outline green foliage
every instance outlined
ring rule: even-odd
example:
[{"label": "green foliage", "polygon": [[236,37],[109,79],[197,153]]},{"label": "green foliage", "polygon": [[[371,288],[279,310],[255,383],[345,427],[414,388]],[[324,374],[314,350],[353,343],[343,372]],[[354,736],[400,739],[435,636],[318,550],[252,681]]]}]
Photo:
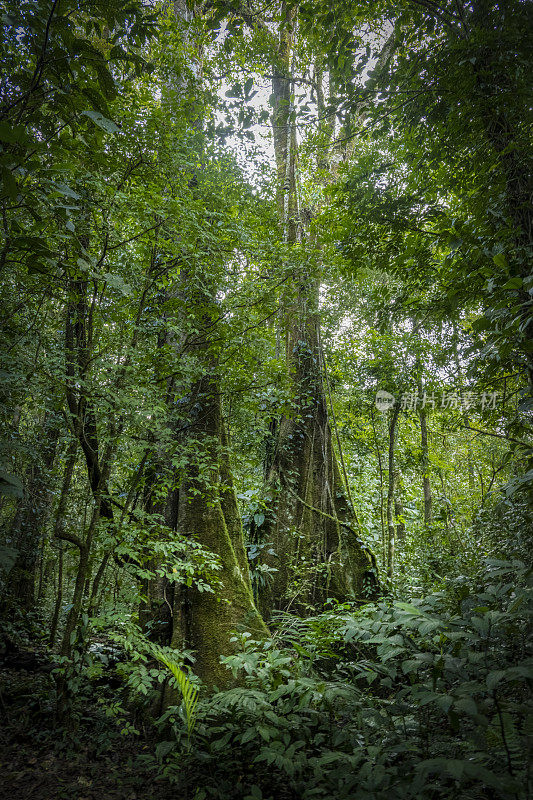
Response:
[{"label": "green foliage", "polygon": [[187,727],[189,738],[194,730],[195,723],[196,707],[198,700],[198,687],[193,684],[179,666],[160,650],[154,647],[153,654],[158,660],[168,668],[175,680],[176,684],[180,691],[182,696],[187,720]]},{"label": "green foliage", "polygon": [[[157,770],[180,796],[203,798],[479,800],[528,797],[527,738],[531,733],[530,585],[532,445],[530,40],[531,6],[520,1],[459,3],[306,0],[269,4],[267,12],[220,0],[176,18],[177,3],[148,4],[135,0],[3,0],[0,4],[0,284],[2,356],[0,375],[0,565],[2,654],[7,660],[34,640],[50,642],[54,683],[26,703],[23,726],[40,743],[44,718],[67,748],[68,726],[91,727],[98,709],[97,749],[138,741],[142,754],[121,771]],[[375,605],[301,602],[307,617],[272,611],[270,638],[259,641],[242,626],[213,658],[233,688],[200,698],[194,669],[200,660],[186,640],[199,632],[198,608],[215,609],[196,644],[217,641],[219,616],[241,613],[228,599],[228,553],[250,604],[244,543],[256,602],[280,571],[265,562],[276,555],[266,532],[275,508],[274,485],[265,491],[280,425],[308,420],[307,409],[327,394],[322,426],[336,434],[334,446],[359,521],[356,533],[387,564],[387,488],[393,479],[395,561],[386,597]],[[265,80],[287,82],[295,128],[298,241],[288,244],[276,212],[279,178],[262,147],[274,97],[263,91]],[[328,579],[335,541],[289,563],[288,605]],[[420,404],[402,406],[396,427],[395,475],[389,476],[390,418],[373,404],[378,387],[399,398],[420,388],[426,397],[427,448],[422,444]],[[222,554],[198,541],[221,505],[232,507],[219,527],[231,543]],[[285,530],[297,541],[300,508],[292,503]],[[432,518],[424,519],[423,479],[432,487]],[[277,47],[291,33],[290,75]],[[467,402],[494,390],[500,394],[494,407]],[[297,475],[288,446],[285,479]],[[24,609],[17,575],[28,577]],[[188,500],[198,512],[182,524]],[[224,420],[208,412],[213,397]]]},{"label": "green foliage", "polygon": [[219,694],[199,705],[195,744],[184,765],[182,754],[167,756],[164,773],[175,780],[179,790],[200,783],[204,797],[246,797],[259,790],[264,797],[332,798],[387,797],[412,798],[495,797],[527,797],[527,741],[532,711],[529,687],[533,671],[527,652],[531,607],[530,573],[523,564],[489,560],[476,585],[452,582],[447,591],[410,603],[381,604],[355,612],[341,607],[306,621],[285,617],[278,636],[286,645],[270,642],[264,646],[243,637],[241,653],[226,660],[227,666],[244,677],[244,685]]}]

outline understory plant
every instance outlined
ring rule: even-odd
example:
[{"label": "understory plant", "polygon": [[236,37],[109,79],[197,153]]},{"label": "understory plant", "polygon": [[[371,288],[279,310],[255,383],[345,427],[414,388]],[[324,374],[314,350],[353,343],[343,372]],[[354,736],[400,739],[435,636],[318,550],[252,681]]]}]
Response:
[{"label": "understory plant", "polygon": [[384,800],[388,798],[514,798],[526,800],[529,785],[528,740],[533,720],[530,691],[533,674],[527,651],[531,605],[530,571],[520,562],[488,561],[477,584],[454,581],[444,591],[411,603],[385,602],[355,610],[343,605],[304,621],[284,614],[274,638],[265,645],[242,635],[239,653],[224,660],[243,685],[200,702],[192,747],[185,756],[179,743],[187,730],[176,722],[161,771],[194,798],[327,798]]}]

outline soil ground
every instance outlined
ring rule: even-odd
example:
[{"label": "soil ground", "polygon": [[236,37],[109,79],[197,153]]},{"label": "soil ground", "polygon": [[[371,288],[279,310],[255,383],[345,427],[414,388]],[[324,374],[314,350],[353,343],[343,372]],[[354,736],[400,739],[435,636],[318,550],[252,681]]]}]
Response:
[{"label": "soil ground", "polygon": [[107,719],[96,703],[92,704],[80,700],[76,707],[76,715],[72,725],[60,726],[55,720],[53,681],[49,673],[37,671],[33,663],[29,668],[0,668],[0,800],[153,800],[176,800],[176,788],[158,776],[153,756],[157,742],[145,736],[143,731],[138,735],[124,735],[115,721]]}]

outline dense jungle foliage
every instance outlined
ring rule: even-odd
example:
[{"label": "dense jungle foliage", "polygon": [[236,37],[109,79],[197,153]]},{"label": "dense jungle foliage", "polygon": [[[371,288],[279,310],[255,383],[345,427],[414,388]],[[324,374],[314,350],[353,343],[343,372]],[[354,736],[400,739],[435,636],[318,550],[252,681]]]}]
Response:
[{"label": "dense jungle foliage", "polygon": [[0,423],[0,797],[13,798],[249,800],[527,800],[531,791],[531,567],[533,470],[532,5],[522,0],[204,0],[0,0],[0,276],[1,312]]}]

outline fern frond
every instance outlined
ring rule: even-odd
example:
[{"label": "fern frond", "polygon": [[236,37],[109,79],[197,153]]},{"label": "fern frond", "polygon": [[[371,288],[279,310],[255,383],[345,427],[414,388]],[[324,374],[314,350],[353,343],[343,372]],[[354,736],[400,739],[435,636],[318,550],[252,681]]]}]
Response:
[{"label": "fern frond", "polygon": [[198,689],[189,679],[176,663],[172,661],[158,649],[154,648],[153,654],[163,665],[167,667],[173,676],[181,693],[187,720],[187,726],[189,739],[194,729],[196,710],[199,694]]}]

